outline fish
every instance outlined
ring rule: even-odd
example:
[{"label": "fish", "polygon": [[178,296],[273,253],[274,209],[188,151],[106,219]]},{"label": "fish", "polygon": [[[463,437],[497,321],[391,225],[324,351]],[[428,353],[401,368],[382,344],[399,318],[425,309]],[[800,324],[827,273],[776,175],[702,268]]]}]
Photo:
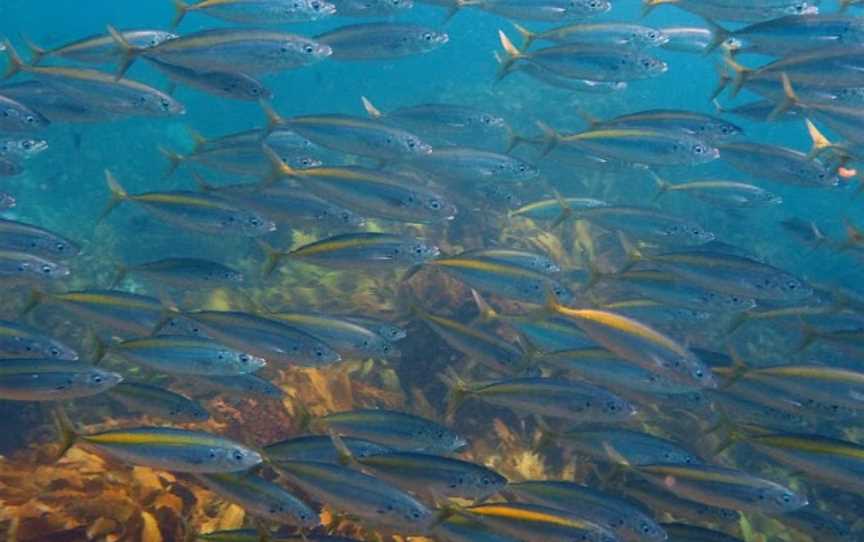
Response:
[{"label": "fish", "polygon": [[[0,157],[0,176],[5,177],[13,177],[21,174],[24,170],[21,164],[16,160],[4,157]],[[5,205],[6,208],[14,206],[14,199],[11,200],[12,205]],[[8,200],[12,196],[6,194]]]},{"label": "fish", "polygon": [[607,12],[611,9],[612,5],[608,0],[544,0],[540,2],[535,2],[528,0],[468,0],[462,4],[474,7],[511,19],[528,20],[546,22],[559,22],[577,20],[581,20],[598,16]]},{"label": "fish", "polygon": [[658,243],[667,243],[677,245],[703,245],[715,239],[715,235],[705,229],[700,225],[687,219],[665,213],[649,207],[607,205],[583,208],[572,212],[573,216],[609,230],[621,231],[639,240]]},{"label": "fish", "polygon": [[383,17],[396,16],[403,13],[407,10],[413,8],[414,4],[413,0],[330,0],[335,7],[337,16],[354,17]]},{"label": "fish", "polygon": [[545,442],[559,442],[568,448],[597,462],[635,467],[660,463],[689,465],[702,463],[701,458],[681,445],[671,441],[646,433],[610,426],[589,425],[578,426],[560,433],[550,432],[543,437]]},{"label": "fish", "polygon": [[864,27],[858,19],[840,14],[813,14],[787,15],[755,23],[733,31],[728,30],[716,24],[712,25],[713,38],[712,47],[733,38],[738,43],[733,50],[738,54],[742,53],[761,54],[773,56],[785,56],[796,53],[810,52],[815,49],[842,44],[850,46],[864,43]]},{"label": "fish", "polygon": [[74,91],[65,90],[62,86],[54,85],[48,82],[34,79],[20,82],[8,83],[0,86],[0,94],[6,96],[26,105],[30,108],[38,111],[51,122],[78,123],[89,123],[111,120],[116,117],[111,111],[107,111],[97,102]]},{"label": "fish", "polygon": [[757,304],[755,298],[734,294],[719,292],[707,287],[681,280],[670,273],[650,271],[629,271],[611,275],[602,275],[594,287],[602,290],[604,285],[610,288],[614,297],[631,295],[652,300],[660,304],[714,313],[736,313],[753,309]]},{"label": "fish", "polygon": [[522,49],[528,49],[535,41],[549,41],[557,43],[606,43],[612,45],[623,45],[640,48],[662,47],[669,39],[662,31],[654,28],[636,24],[620,23],[579,23],[537,32],[530,31],[514,22],[514,27],[523,39]]},{"label": "fish", "polygon": [[237,503],[252,515],[282,524],[288,524],[303,528],[313,528],[320,524],[319,514],[307,504],[277,484],[251,473],[222,472],[198,474],[195,478],[206,487],[214,491],[228,500]]},{"label": "fish", "polygon": [[[223,530],[210,532],[197,535],[197,540],[213,542],[260,542],[262,534],[259,530],[253,529],[234,529],[230,530]],[[308,542],[358,542],[356,539],[337,536],[318,535],[310,533],[306,533],[295,535],[277,535],[268,533],[268,540],[271,542],[303,542],[304,540]]]},{"label": "fish", "polygon": [[[313,461],[340,464],[344,462],[343,452],[335,446],[331,437],[326,435],[302,435],[267,445],[263,449],[264,453],[269,460],[277,463],[284,460]],[[392,448],[361,438],[346,437],[340,437],[344,446],[355,460],[359,460],[376,455],[387,454],[394,452]]]},{"label": "fish", "polygon": [[741,182],[724,180],[695,180],[674,184],[659,177],[654,177],[658,184],[658,193],[655,199],[670,192],[678,192],[700,200],[716,207],[734,209],[762,207],[778,205],[783,202],[782,197],[760,187],[750,184]]},{"label": "fish", "polygon": [[450,395],[448,401],[448,414],[454,415],[466,400],[474,399],[497,406],[509,408],[519,415],[532,415],[565,420],[572,423],[594,421],[599,422],[626,422],[636,415],[637,409],[626,400],[604,389],[591,384],[559,378],[535,377],[514,378],[473,384],[451,374],[448,383],[450,387]]},{"label": "fish", "polygon": [[0,219],[0,248],[12,251],[23,251],[38,256],[47,258],[64,259],[75,257],[82,251],[79,244],[59,234],[35,225],[13,220]]},{"label": "fish", "polygon": [[73,361],[79,360],[79,353],[71,347],[36,328],[25,324],[0,320],[0,358],[38,358]]},{"label": "fish", "polygon": [[660,372],[669,378],[695,388],[715,388],[717,383],[710,371],[702,361],[691,351],[667,336],[640,322],[610,311],[593,309],[573,309],[563,306],[554,296],[547,300],[550,312],[571,319],[587,335],[597,343],[618,356],[650,371]]},{"label": "fish", "polygon": [[361,97],[364,108],[370,117],[411,132],[423,133],[424,137],[434,143],[448,143],[452,146],[465,145],[473,145],[480,148],[486,148],[486,141],[493,150],[508,142],[512,135],[512,129],[504,118],[486,110],[467,106],[445,103],[426,103],[403,107],[383,112],[365,97]]},{"label": "fish", "polygon": [[281,388],[262,378],[254,374],[240,374],[242,375],[218,376],[196,376],[196,382],[208,388],[231,395],[239,395],[245,398],[250,396],[255,397],[260,397],[272,399],[282,399],[285,395]]},{"label": "fish", "polygon": [[807,476],[824,481],[830,484],[856,491],[864,486],[862,463],[864,459],[864,447],[852,442],[815,435],[790,433],[757,435],[745,437],[739,442],[766,455],[783,465]]},{"label": "fish", "polygon": [[78,433],[63,413],[56,416],[61,435],[61,452],[65,453],[72,446],[79,444],[130,464],[187,473],[217,473],[245,471],[261,463],[262,458],[259,453],[241,444],[215,434],[169,427],[137,427],[125,429],[115,429],[89,434]]},{"label": "fish", "polygon": [[445,542],[517,542],[516,538],[500,533],[493,529],[488,528],[482,523],[478,521],[458,514],[454,514],[433,526],[432,534]]},{"label": "fish", "polygon": [[182,314],[183,318],[194,321],[198,328],[200,334],[245,354],[263,359],[268,363],[307,366],[323,366],[341,361],[340,354],[323,342],[294,327],[274,319],[255,314],[235,311],[195,311]]},{"label": "fish", "polygon": [[129,336],[145,336],[154,332],[165,320],[168,315],[168,311],[157,298],[120,291],[92,289],[59,293],[47,293],[34,289],[32,298],[25,309],[26,313],[42,305],[60,306],[62,310],[75,317],[76,321],[86,322],[90,325],[105,327],[116,333]]},{"label": "fish", "polygon": [[131,410],[166,419],[177,423],[200,422],[208,420],[210,416],[206,409],[196,402],[187,397],[159,387],[139,382],[124,381],[108,390],[107,396],[122,403]]},{"label": "fish", "polygon": [[406,176],[358,166],[316,167],[300,170],[296,170],[280,162],[278,173],[299,180],[302,185],[318,197],[353,210],[363,216],[412,223],[433,223],[451,220],[457,215],[458,209],[447,197],[434,188],[428,188],[416,185]]},{"label": "fish", "polygon": [[[737,525],[741,519],[741,515],[738,511],[715,507],[680,498],[670,493],[663,491],[658,491],[651,485],[645,482],[628,482],[626,486],[620,489],[629,497],[633,497],[656,512],[669,512],[676,518],[696,524]],[[812,507],[804,507],[801,511],[810,509]],[[784,518],[789,516],[784,514]]]},{"label": "fish", "polygon": [[583,540],[587,542],[615,542],[617,539],[611,531],[597,524],[583,518],[551,508],[529,504],[511,503],[490,504],[475,505],[464,509],[463,513],[492,529],[528,542]]},{"label": "fish", "polygon": [[189,4],[181,0],[174,0],[175,15],[169,27],[176,28],[189,12],[199,12],[224,21],[245,24],[278,25],[282,24],[315,21],[326,18],[335,14],[337,10],[335,4],[322,0],[204,0],[200,2]]},{"label": "fish", "polygon": [[546,154],[556,147],[571,147],[576,150],[589,153],[603,160],[619,161],[634,164],[666,166],[693,166],[708,163],[720,158],[720,148],[711,145],[700,139],[688,134],[646,129],[614,128],[599,128],[573,134],[562,135],[546,125],[542,125]]},{"label": "fish", "polygon": [[186,67],[174,65],[154,59],[148,59],[156,68],[174,82],[220,97],[248,101],[269,100],[274,96],[261,82],[245,74],[237,72],[198,70]]},{"label": "fish", "polygon": [[152,337],[128,340],[107,346],[107,354],[121,358],[126,361],[166,373],[185,375],[224,376],[245,374],[258,371],[266,365],[264,359],[231,349],[206,338],[185,336],[160,335]]},{"label": "fish", "polygon": [[376,333],[360,324],[334,316],[304,312],[292,312],[280,311],[268,314],[271,318],[286,323],[322,340],[345,357],[351,357],[364,358],[368,357],[391,358],[400,356],[398,350],[389,342]]},{"label": "fish", "polygon": [[461,352],[469,359],[476,361],[500,374],[514,374],[527,365],[530,360],[529,354],[509,341],[505,340],[494,334],[485,331],[476,326],[467,325],[456,320],[432,313],[415,303],[412,307],[413,313],[429,327],[452,348]]},{"label": "fish", "polygon": [[818,13],[819,0],[773,0],[769,2],[758,1],[744,5],[728,0],[643,0],[643,11],[647,12],[659,5],[669,4],[703,17],[718,20],[726,20],[740,22],[755,22],[790,15],[798,16]]},{"label": "fish", "polygon": [[[26,39],[26,43],[31,55],[31,64],[37,65],[47,58],[56,58],[89,64],[107,64],[121,60],[122,51],[110,34],[106,33],[88,36],[63,45],[51,48],[43,48]],[[119,31],[124,40],[132,46],[140,48],[154,47],[161,43],[178,37],[178,35],[171,32],[151,29]]]},{"label": "fish", "polygon": [[519,250],[502,248],[496,248],[492,249],[481,249],[464,252],[459,256],[468,257],[473,257],[515,265],[532,270],[550,274],[560,273],[561,269],[560,266],[548,256],[539,253]]},{"label": "fish", "polygon": [[[126,41],[116,30],[109,26],[108,30],[125,55],[117,71],[118,78],[125,73],[137,57],[157,60],[162,62],[195,70],[232,72],[239,66],[243,66],[243,73],[251,77],[293,69],[321,62],[332,55],[332,48],[315,40],[292,34],[267,30],[235,28],[210,29],[192,33],[143,49],[134,46]],[[324,4],[323,0],[309,0],[320,2]]]},{"label": "fish", "polygon": [[372,525],[407,532],[421,534],[427,531],[435,520],[435,514],[426,506],[407,493],[381,480],[343,466],[318,462],[293,460],[279,462],[277,467],[293,486],[298,487],[305,493],[332,506],[336,510],[351,514]]},{"label": "fish", "polygon": [[13,99],[0,94],[0,128],[3,132],[24,133],[37,131],[46,128],[51,122],[37,111]]},{"label": "fish", "polygon": [[123,265],[119,267],[117,276],[114,280],[115,285],[121,283],[127,276],[132,275],[148,279],[160,284],[189,289],[237,285],[243,284],[246,280],[242,273],[221,263],[197,258],[166,258],[133,265]]},{"label": "fish", "polygon": [[123,381],[122,375],[102,369],[86,363],[52,359],[4,359],[0,365],[0,399],[14,401],[63,401],[92,396],[105,392]]},{"label": "fish", "polygon": [[526,204],[508,213],[510,217],[525,217],[534,220],[553,220],[560,219],[562,215],[575,213],[584,208],[589,208],[607,206],[610,204],[602,200],[593,198],[571,197],[562,197],[539,200]]},{"label": "fish", "polygon": [[462,147],[436,147],[429,153],[413,157],[403,163],[409,167],[451,183],[458,183],[460,187],[467,183],[499,183],[524,182],[536,178],[539,174],[538,167],[512,156],[481,150]]},{"label": "fish", "polygon": [[343,26],[316,36],[315,40],[331,48],[332,52],[331,59],[343,61],[356,61],[392,59],[418,54],[428,53],[441,47],[449,42],[448,34],[423,26],[405,23],[374,22],[376,23],[363,23]]},{"label": "fish", "polygon": [[511,72],[520,69],[522,64],[537,65],[555,74],[568,78],[613,83],[625,81],[659,77],[667,71],[668,67],[666,63],[644,53],[627,48],[616,48],[601,44],[579,44],[561,45],[525,52],[516,48],[503,31],[499,31],[499,37],[506,56],[500,63],[498,78],[502,78]]},{"label": "fish", "polygon": [[570,482],[556,481],[527,481],[508,484],[505,493],[517,500],[564,511],[589,520],[608,529],[623,541],[636,542],[662,541],[667,539],[666,533],[651,516],[642,509],[621,497],[594,489],[590,487]]},{"label": "fish", "polygon": [[354,268],[360,265],[369,268],[383,268],[388,269],[400,266],[416,266],[438,256],[440,249],[422,240],[395,234],[369,232],[365,233],[342,234],[310,243],[290,251],[280,251],[264,246],[268,258],[263,269],[268,276],[283,258],[289,258],[324,266],[339,268]]},{"label": "fish", "polygon": [[276,224],[252,211],[238,208],[219,196],[188,191],[162,192],[151,192],[134,195],[127,192],[119,183],[110,171],[105,170],[105,174],[111,197],[102,217],[106,217],[116,207],[125,201],[135,202],[160,219],[170,224],[198,232],[216,235],[231,234],[247,237],[257,237],[276,230]]},{"label": "fish", "polygon": [[338,412],[312,419],[308,425],[315,432],[331,432],[341,437],[350,437],[366,439],[397,450],[435,454],[450,454],[464,450],[467,446],[467,441],[459,434],[433,421],[407,413],[383,409],[361,409],[357,410]]},{"label": "fish", "polygon": [[443,257],[431,260],[425,264],[453,276],[473,289],[528,303],[542,304],[548,290],[565,300],[573,299],[573,295],[565,285],[549,275],[523,266],[468,255],[464,257],[460,256]]},{"label": "fish", "polygon": [[754,298],[758,300],[769,300],[795,302],[809,298],[813,293],[812,287],[802,280],[785,271],[766,263],[760,262],[747,257],[722,252],[721,251],[678,251],[645,256],[643,260],[690,283],[720,292]]},{"label": "fish", "polygon": [[428,154],[432,152],[432,147],[417,136],[405,130],[391,126],[378,120],[339,114],[327,114],[323,115],[308,115],[282,119],[277,117],[273,122],[277,125],[286,127],[317,144],[336,151],[383,160],[393,160],[407,156]]},{"label": "fish", "polygon": [[415,452],[393,451],[388,453],[371,455],[363,458],[351,458],[349,464],[353,464],[365,471],[421,497],[425,497],[433,503],[452,497],[466,499],[473,501],[482,501],[498,493],[507,483],[507,479],[491,469],[484,466],[452,458]]},{"label": "fish", "polygon": [[352,314],[349,314],[340,316],[347,320],[354,322],[371,330],[376,333],[384,339],[392,343],[400,341],[408,336],[407,331],[398,325],[388,322],[372,316]]},{"label": "fish", "polygon": [[836,518],[829,513],[821,511],[811,505],[789,514],[784,514],[781,523],[814,538],[826,537],[844,542],[852,542],[854,538],[853,527],[845,521]]},{"label": "fish", "polygon": [[739,126],[718,117],[698,112],[676,109],[656,109],[621,115],[608,120],[597,120],[590,116],[586,117],[592,129],[636,129],[675,132],[694,137],[708,143],[719,143],[732,140],[744,134],[744,130]]},{"label": "fish", "polygon": [[9,283],[24,283],[47,284],[51,282],[60,280],[70,275],[70,268],[62,262],[55,261],[27,252],[11,250],[0,250],[0,280]]},{"label": "fish", "polygon": [[48,145],[47,141],[39,139],[27,138],[22,139],[16,138],[7,138],[5,139],[0,139],[0,158],[15,159],[28,159],[32,158],[48,149]]},{"label": "fish", "polygon": [[7,43],[6,53],[9,60],[5,78],[24,72],[36,78],[47,82],[57,89],[73,95],[78,102],[85,104],[85,108],[92,108],[113,116],[131,117],[138,116],[176,116],[185,114],[185,106],[167,94],[145,84],[125,78],[118,78],[97,70],[77,68],[32,66],[25,64],[11,44]]},{"label": "fish", "polygon": [[849,369],[812,364],[793,364],[761,368],[743,369],[743,380],[759,382],[771,388],[785,393],[785,397],[799,401],[822,402],[859,410],[864,404],[864,393],[860,390],[864,382],[864,373]]},{"label": "fish", "polygon": [[802,508],[808,504],[807,498],[778,483],[751,475],[739,470],[723,467],[700,464],[692,465],[659,463],[652,465],[643,465],[636,468],[638,474],[659,488],[670,492],[680,497],[714,506],[742,511],[757,511],[769,515],[779,515]]}]

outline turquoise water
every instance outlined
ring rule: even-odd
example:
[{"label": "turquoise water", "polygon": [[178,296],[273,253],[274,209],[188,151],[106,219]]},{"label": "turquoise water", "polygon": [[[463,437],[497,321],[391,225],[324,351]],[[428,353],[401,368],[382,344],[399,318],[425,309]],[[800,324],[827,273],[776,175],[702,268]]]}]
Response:
[{"label": "turquoise water", "polygon": [[[360,379],[374,389],[386,388],[393,373],[406,410],[414,387],[429,395],[432,412],[442,416],[446,391],[436,375],[449,366],[459,356],[409,313],[410,296],[422,296],[421,303],[478,328],[469,289],[431,278],[409,293],[400,273],[367,276],[361,263],[346,275],[292,268],[267,281],[260,277],[265,252],[251,238],[204,235],[166,224],[127,201],[102,220],[99,215],[110,199],[103,172],[108,168],[130,193],[198,189],[188,164],[166,177],[167,162],[159,147],[186,154],[194,148],[190,130],[212,137],[260,127],[267,121],[259,104],[223,99],[181,86],[172,95],[186,106],[186,115],[168,118],[139,118],[84,124],[55,123],[37,135],[48,142],[48,150],[26,162],[23,174],[0,180],[0,189],[13,194],[18,204],[1,216],[39,225],[80,242],[84,252],[70,263],[72,275],[55,287],[57,291],[110,287],[120,265],[178,256],[212,259],[242,270],[253,279],[238,291],[227,290],[228,306],[205,296],[186,298],[186,293],[130,279],[123,289],[159,297],[167,306],[179,302],[184,309],[262,307],[255,304],[289,300],[296,310],[364,314],[374,308],[411,328],[399,361],[365,367]],[[468,105],[503,117],[518,135],[538,136],[538,120],[566,133],[585,129],[583,113],[599,119],[650,109],[675,108],[716,115],[709,97],[716,84],[721,56],[651,50],[670,65],[668,72],[658,78],[631,82],[627,91],[605,95],[572,92],[547,86],[518,72],[496,82],[499,28],[516,41],[517,33],[507,19],[466,7],[445,23],[445,10],[420,3],[396,19],[446,30],[450,41],[438,50],[405,58],[356,62],[328,61],[260,78],[273,93],[272,106],[283,117],[321,113],[365,114],[360,99],[367,96],[382,112],[423,102]],[[743,175],[720,160],[702,166],[655,168],[673,184],[703,177],[750,181],[783,197],[782,206],[724,211],[670,192],[657,205],[661,210],[696,221],[724,241],[815,285],[860,291],[861,268],[860,245],[846,251],[844,221],[864,224],[855,182],[833,189],[802,189]],[[104,31],[108,24],[121,29],[166,28],[174,13],[169,1],[121,2],[82,0],[72,3],[7,0],[0,2],[0,36],[7,36],[27,58],[23,37],[48,48]],[[468,249],[508,246],[543,249],[542,234],[564,238],[556,257],[571,276],[583,276],[588,266],[575,253],[572,231],[509,221],[505,208],[451,188],[460,210],[453,222],[413,227],[375,220],[375,229],[424,235],[449,255]],[[755,366],[815,360],[860,369],[857,345],[815,345],[806,355],[793,349],[801,339],[801,320],[728,334],[728,320],[705,323],[686,321],[670,326],[672,338],[684,346],[724,352],[732,344]],[[565,196],[597,197],[616,204],[651,205],[657,187],[645,169],[627,168],[610,172],[569,165],[526,144],[513,153],[537,166],[543,179],[522,183],[515,188],[523,203],[553,196],[550,186]],[[619,0],[596,21],[635,21],[659,28],[705,24],[700,18],[670,6],[660,6],[642,20],[637,0]],[[809,151],[810,143],[803,122],[761,123],[725,116],[743,128],[747,140]],[[18,417],[18,403],[1,403],[13,435],[0,449],[12,452],[46,437],[47,417],[29,407]],[[484,443],[469,452],[472,462],[500,461],[488,425],[498,412],[483,408],[477,418],[457,426]],[[832,241],[813,251],[786,233],[780,223],[794,216],[815,223]],[[282,225],[265,242],[287,250],[336,231]],[[235,437],[251,433],[259,446],[296,432],[258,426],[225,416],[223,427]],[[89,336],[60,316],[40,313],[40,326],[87,349]],[[28,300],[28,286],[15,285],[4,291],[3,319],[15,320]],[[126,76],[160,89],[168,88],[167,79],[141,59]],[[280,29],[310,37],[348,23],[343,19],[286,25]],[[205,29],[236,26],[191,12],[178,28],[181,35]],[[503,415],[527,451],[533,416]],[[696,447],[699,439],[662,412],[656,425]],[[861,442],[860,420],[830,425],[830,433]],[[847,519],[852,505],[811,494],[823,508]],[[258,180],[201,169],[207,182],[226,184]],[[299,384],[282,371],[270,379],[287,389]],[[342,155],[332,157],[334,164],[378,164]],[[722,105],[741,104],[756,96],[745,92],[735,100],[721,94]],[[769,523],[757,521],[759,534],[781,532]],[[77,411],[90,424],[104,411]],[[282,409],[282,403],[261,405],[251,399],[245,407]],[[744,56],[742,64],[757,67],[765,58]],[[749,457],[737,457],[729,463],[743,469],[749,466]],[[597,235],[598,247],[607,247],[612,236]],[[533,30],[550,26],[530,21],[521,23]],[[520,347],[511,330],[500,335]],[[834,12],[835,3],[825,1],[821,11]],[[42,65],[68,64],[51,58]],[[860,323],[860,314],[852,310],[851,321]],[[745,537],[737,526],[726,531]],[[554,477],[561,473],[550,468],[545,474]],[[26,72],[12,81],[28,79]]]}]

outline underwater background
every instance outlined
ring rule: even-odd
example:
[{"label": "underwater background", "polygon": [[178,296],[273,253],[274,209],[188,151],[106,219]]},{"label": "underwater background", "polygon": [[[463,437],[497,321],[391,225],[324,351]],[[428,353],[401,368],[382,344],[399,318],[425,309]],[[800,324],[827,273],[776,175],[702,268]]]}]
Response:
[{"label": "underwater background", "polygon": [[[260,104],[212,96],[179,84],[171,95],[187,108],[184,115],[158,118],[146,116],[76,124],[56,122],[36,134],[49,148],[26,161],[23,173],[0,179],[0,187],[17,201],[1,217],[37,225],[80,243],[82,253],[69,261],[70,275],[47,286],[13,282],[1,292],[0,319],[27,322],[74,347],[88,360],[117,337],[94,337],[86,322],[33,300],[54,292],[114,288],[152,296],[182,311],[204,310],[257,312],[263,309],[380,317],[407,330],[396,358],[376,359],[345,355],[339,363],[319,368],[270,364],[263,374],[285,394],[281,397],[202,392],[196,383],[114,360],[102,365],[131,379],[165,387],[200,400],[211,416],[202,423],[176,423],[138,413],[100,395],[64,402],[64,411],[85,432],[135,426],[177,426],[215,433],[256,448],[307,432],[309,418],[360,408],[385,408],[434,419],[466,437],[469,445],[459,458],[493,469],[510,480],[570,480],[615,489],[620,472],[602,472],[565,446],[541,446],[545,433],[562,431],[568,424],[541,420],[534,413],[478,402],[449,417],[447,372],[455,369],[469,382],[487,382],[495,377],[435,333],[416,312],[418,307],[493,334],[533,356],[535,346],[504,320],[486,321],[478,311],[470,287],[445,273],[427,269],[330,268],[286,259],[264,277],[265,246],[246,236],[208,235],[166,223],[129,200],[101,217],[112,196],[104,181],[107,168],[129,193],[199,189],[193,170],[214,186],[259,181],[268,175],[240,176],[183,162],[171,175],[163,148],[187,156],[195,151],[193,131],[208,138],[266,126],[267,117]],[[543,154],[542,146],[521,144],[511,153],[539,168],[539,177],[514,184],[512,202],[448,185],[446,192],[459,210],[451,221],[415,225],[370,217],[364,229],[420,236],[449,256],[480,248],[509,247],[546,254],[561,267],[561,281],[575,291],[589,283],[592,272],[620,269],[628,256],[614,232],[587,229],[568,219],[558,226],[510,214],[524,203],[557,197],[590,197],[620,205],[648,206],[698,223],[721,241],[824,290],[861,292],[861,246],[844,243],[849,224],[864,224],[856,180],[825,190],[765,181],[737,172],[721,159],[685,168],[660,165],[650,168],[672,184],[695,179],[731,179],[752,182],[782,197],[782,204],[755,209],[717,208],[671,192],[656,200],[657,184],[644,167],[594,168]],[[414,23],[446,32],[450,40],[438,49],[402,58],[344,62],[331,59],[259,78],[274,95],[269,102],[282,119],[326,112],[366,117],[361,95],[383,112],[421,103],[459,104],[500,116],[520,137],[539,138],[538,120],[565,134],[587,130],[585,115],[601,120],[643,110],[680,109],[718,116],[711,99],[724,61],[721,52],[691,54],[659,49],[651,52],[668,63],[668,71],[655,78],[630,81],[626,90],[606,94],[574,92],[544,84],[517,71],[498,81],[499,29],[521,44],[509,19],[467,5],[448,19],[446,9],[418,2],[409,11],[375,20]],[[252,514],[186,475],[123,462],[76,445],[58,462],[51,402],[0,401],[0,541],[142,540],[148,542],[183,540],[202,533],[256,526]],[[813,340],[802,317],[731,327],[728,313],[706,320],[677,313],[653,325],[687,349],[739,354],[751,368],[809,362],[860,370],[860,343]],[[0,30],[27,59],[26,39],[45,48],[116,28],[167,29],[175,11],[170,1],[125,2],[0,0]],[[854,530],[864,503],[860,492],[809,481],[773,463],[756,461],[747,453],[724,451],[717,463],[763,476],[809,495],[810,504],[851,529],[842,535],[796,529],[781,517],[745,512],[733,522],[683,520],[657,502],[643,502],[659,521],[698,524],[746,541],[864,540],[864,531]],[[647,416],[626,426],[667,437],[704,456],[725,440],[714,433],[715,422],[699,416],[699,406],[643,398],[636,409]],[[220,261],[247,276],[240,287],[174,288],[128,276],[117,282],[119,268],[170,256]],[[707,26],[703,17],[662,4],[643,17],[640,1],[612,0],[612,8],[590,22],[632,22],[657,28]],[[802,120],[770,122],[720,115],[742,128],[747,140],[809,152],[812,141]],[[309,533],[422,540],[418,533],[380,532],[324,506],[322,527]],[[280,222],[277,230],[264,236],[265,245],[287,250],[339,233],[339,229]],[[861,443],[860,418],[822,417],[813,424],[835,437]],[[269,27],[309,37],[362,19],[331,18]],[[814,248],[789,233],[782,223],[794,217],[816,225],[829,241]],[[495,310],[542,318],[543,298],[527,304],[490,294]],[[176,31],[180,34],[238,25],[190,11]],[[125,76],[164,91],[168,80],[148,63],[138,60]],[[379,166],[378,161],[325,151],[325,163]],[[857,309],[845,308],[856,332],[864,321]],[[757,67],[771,58],[749,54],[741,63]],[[746,101],[747,87],[738,98],[719,95],[722,106]],[[558,25],[528,21],[518,23],[534,30]],[[824,0],[819,12],[834,13],[840,6]],[[47,57],[41,65],[76,65]],[[864,477],[864,471],[850,466],[849,477]],[[586,235],[595,245],[588,251],[582,243]],[[267,479],[280,477],[268,466]],[[9,81],[32,77],[22,72]]]}]

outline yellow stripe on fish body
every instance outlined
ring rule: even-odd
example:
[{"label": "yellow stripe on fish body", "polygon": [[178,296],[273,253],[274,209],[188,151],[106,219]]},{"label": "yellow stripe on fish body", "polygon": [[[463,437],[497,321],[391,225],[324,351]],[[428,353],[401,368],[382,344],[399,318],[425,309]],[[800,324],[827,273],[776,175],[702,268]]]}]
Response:
[{"label": "yellow stripe on fish body", "polygon": [[312,256],[324,253],[337,251],[342,249],[369,246],[374,246],[381,243],[382,238],[355,238],[348,239],[338,239],[307,245],[289,253],[296,256]]},{"label": "yellow stripe on fish body", "polygon": [[142,432],[130,431],[109,431],[93,435],[82,435],[80,440],[97,445],[115,445],[126,446],[145,445],[168,446],[205,445],[218,442],[220,446],[225,443],[212,437],[187,433]]},{"label": "yellow stripe on fish body", "polygon": [[147,193],[149,194],[131,195],[130,199],[141,202],[150,203],[163,203],[179,205],[186,205],[217,209],[226,208],[230,208],[225,203],[208,198],[198,197],[191,195],[171,193]]},{"label": "yellow stripe on fish body", "polygon": [[537,509],[529,509],[505,505],[492,504],[488,505],[481,505],[467,509],[468,512],[475,515],[511,519],[529,522],[544,523],[578,529],[593,528],[596,526],[587,522],[564,516]]},{"label": "yellow stripe on fish body", "polygon": [[851,443],[846,443],[839,441],[818,438],[814,439],[796,435],[767,435],[754,437],[745,441],[759,445],[763,445],[771,447],[802,451],[860,459],[864,459],[864,447]]},{"label": "yellow stripe on fish body", "polygon": [[599,129],[561,137],[562,142],[595,139],[611,139],[615,138],[622,139],[629,138],[650,137],[660,135],[655,131],[630,129]]},{"label": "yellow stripe on fish body", "polygon": [[72,292],[63,294],[51,295],[50,297],[57,300],[75,303],[86,303],[113,306],[123,306],[131,308],[151,309],[155,308],[153,303],[148,303],[142,300],[135,300],[125,297],[117,297],[105,294],[82,292]]}]

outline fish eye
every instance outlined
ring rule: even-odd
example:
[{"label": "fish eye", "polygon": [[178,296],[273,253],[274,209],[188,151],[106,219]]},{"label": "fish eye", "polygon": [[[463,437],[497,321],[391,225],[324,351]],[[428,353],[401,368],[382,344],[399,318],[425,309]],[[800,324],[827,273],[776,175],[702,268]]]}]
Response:
[{"label": "fish eye", "polygon": [[235,450],[233,456],[234,460],[238,462],[240,462],[244,460],[245,455],[242,451],[238,450]]},{"label": "fish eye", "polygon": [[701,144],[697,144],[693,146],[693,152],[700,155],[705,153],[706,152],[706,148]]},{"label": "fish eye", "polygon": [[52,271],[52,267],[49,265],[45,264],[41,266],[41,269],[42,273],[46,274],[50,274]]},{"label": "fish eye", "polygon": [[103,380],[102,376],[97,374],[98,375],[93,375],[92,380],[94,383],[99,384],[103,382]]},{"label": "fish eye", "polygon": [[51,347],[53,348],[49,349],[49,353],[54,357],[56,357],[60,356],[61,352],[60,353],[59,349]]},{"label": "fish eye", "polygon": [[24,140],[26,141],[22,141],[21,145],[25,150],[29,150],[33,145],[33,142],[29,140]]},{"label": "fish eye", "polygon": [[424,33],[423,36],[422,36],[425,41],[430,42],[431,42],[433,38],[433,34],[431,33]]},{"label": "fish eye", "polygon": [[55,244],[55,248],[56,250],[61,252],[65,250],[65,244],[59,242]]},{"label": "fish eye", "polygon": [[441,202],[436,199],[431,199],[430,201],[429,199],[428,207],[433,210],[437,210],[441,209]]},{"label": "fish eye", "polygon": [[311,45],[308,44],[304,46],[303,49],[305,53],[310,54],[314,53],[315,48]]},{"label": "fish eye", "polygon": [[27,115],[26,117],[25,115],[25,121],[30,124],[35,123],[36,119],[35,117],[31,115]]}]

